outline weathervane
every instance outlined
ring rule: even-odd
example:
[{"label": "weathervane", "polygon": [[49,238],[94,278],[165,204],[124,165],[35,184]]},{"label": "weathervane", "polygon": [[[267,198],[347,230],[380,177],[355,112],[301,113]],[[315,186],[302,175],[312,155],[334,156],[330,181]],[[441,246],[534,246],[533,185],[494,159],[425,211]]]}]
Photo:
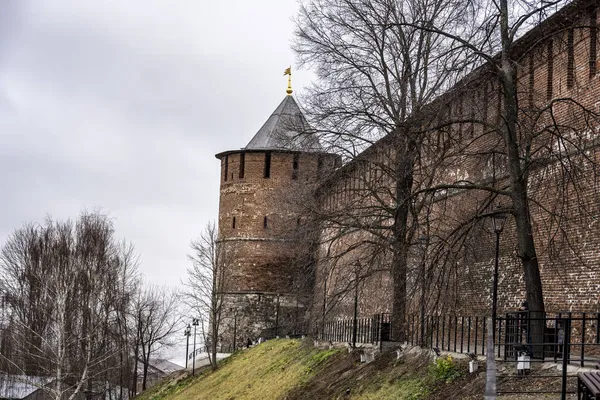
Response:
[{"label": "weathervane", "polygon": [[284,76],[287,75],[288,75],[288,87],[286,91],[287,94],[290,95],[292,94],[291,79],[291,66],[284,70]]}]

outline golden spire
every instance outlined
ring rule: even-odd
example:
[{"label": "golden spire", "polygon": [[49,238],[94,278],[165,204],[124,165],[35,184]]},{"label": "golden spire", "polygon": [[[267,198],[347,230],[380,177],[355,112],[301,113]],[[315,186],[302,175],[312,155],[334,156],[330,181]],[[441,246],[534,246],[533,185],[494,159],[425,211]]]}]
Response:
[{"label": "golden spire", "polygon": [[288,75],[288,87],[286,91],[287,94],[290,95],[292,94],[291,79],[291,66],[284,70],[284,76],[287,75]]}]

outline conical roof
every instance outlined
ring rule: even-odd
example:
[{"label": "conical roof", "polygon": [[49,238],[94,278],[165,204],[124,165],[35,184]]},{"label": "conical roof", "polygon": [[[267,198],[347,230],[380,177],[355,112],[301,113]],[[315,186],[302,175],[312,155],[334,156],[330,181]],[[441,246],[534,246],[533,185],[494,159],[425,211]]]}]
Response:
[{"label": "conical roof", "polygon": [[298,105],[292,96],[288,94],[251,140],[244,149],[247,150],[281,150],[311,152],[319,152],[323,151],[314,131],[309,125]]}]

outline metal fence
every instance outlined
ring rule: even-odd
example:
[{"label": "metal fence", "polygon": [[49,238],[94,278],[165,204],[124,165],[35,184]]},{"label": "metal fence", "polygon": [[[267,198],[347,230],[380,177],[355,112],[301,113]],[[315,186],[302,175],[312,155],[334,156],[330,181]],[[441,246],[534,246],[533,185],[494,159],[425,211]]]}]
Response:
[{"label": "metal fence", "polygon": [[280,325],[273,327],[264,329],[259,333],[259,337],[265,340],[273,339],[277,337],[286,337],[295,338],[310,334],[309,333],[309,326],[310,326],[308,322],[299,322],[295,323],[286,325]]},{"label": "metal fence", "polygon": [[[596,365],[600,356],[600,312],[567,312],[545,315],[534,319],[527,310],[507,314],[496,319],[494,349],[496,358],[508,360],[516,358],[516,348],[522,345],[528,346],[537,359],[557,361],[562,358],[564,344],[568,346],[568,363],[576,362],[583,367],[587,361]],[[427,316],[423,319],[418,315],[410,315],[407,322],[407,340],[410,344],[439,349],[439,350],[462,353],[472,353],[476,355],[485,355],[487,350],[485,344],[487,318],[483,316]],[[538,325],[538,338],[532,337]]]},{"label": "metal fence", "polygon": [[[540,363],[550,361],[562,364],[561,374],[553,376],[559,378],[560,387],[546,387],[532,391],[521,391],[510,389],[510,385],[498,387],[497,394],[560,394],[563,400],[570,393],[575,393],[576,375],[568,375],[566,366],[574,364],[583,367],[600,368],[600,312],[564,312],[536,317],[526,310],[506,314],[498,318],[493,328],[494,336],[494,346],[489,348],[498,363],[517,363],[519,357],[526,353],[532,363]],[[437,352],[444,351],[468,354],[472,356],[487,355],[487,330],[490,319],[484,316],[435,315],[431,316],[409,315],[406,321],[405,328],[406,339],[409,344],[433,349]],[[316,338],[332,342],[363,343],[381,343],[390,339],[393,328],[389,314],[378,314],[372,317],[329,320],[322,323],[314,329]],[[498,377],[502,385],[517,376],[514,371]],[[546,375],[534,376],[528,375],[528,379],[545,379],[553,377]]]},{"label": "metal fence", "polygon": [[315,335],[317,339],[334,342],[345,342],[354,344],[359,343],[380,343],[383,341],[389,341],[392,333],[391,319],[389,314],[383,313],[366,318],[346,319],[338,319],[326,321],[315,328]]},{"label": "metal fence", "polygon": [[[560,378],[560,388],[550,386],[527,391],[511,389],[511,385],[498,385],[497,394],[526,394],[531,395],[560,394],[562,399],[566,399],[567,394],[576,393],[576,375],[568,375],[567,368],[570,364],[583,367],[600,368],[600,312],[566,312],[535,317],[529,311],[520,311],[507,314],[497,319],[494,329],[494,347],[488,350],[494,351],[496,362],[518,364],[519,356],[526,355],[529,363],[540,363],[551,361],[561,364],[560,375],[551,376],[547,375],[528,376],[528,379]],[[481,316],[427,316],[413,315],[408,318],[407,331],[408,341],[412,344],[444,351],[482,355],[488,351],[485,345],[486,318]],[[499,379],[503,384],[514,378],[522,379],[512,369],[508,369]]]}]

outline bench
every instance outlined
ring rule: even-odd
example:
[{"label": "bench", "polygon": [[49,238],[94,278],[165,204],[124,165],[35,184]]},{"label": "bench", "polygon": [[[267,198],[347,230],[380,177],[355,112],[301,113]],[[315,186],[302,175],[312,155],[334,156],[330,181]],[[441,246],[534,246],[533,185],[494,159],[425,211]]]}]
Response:
[{"label": "bench", "polygon": [[578,400],[600,400],[600,372],[582,372],[578,374],[578,385],[577,383]]}]

